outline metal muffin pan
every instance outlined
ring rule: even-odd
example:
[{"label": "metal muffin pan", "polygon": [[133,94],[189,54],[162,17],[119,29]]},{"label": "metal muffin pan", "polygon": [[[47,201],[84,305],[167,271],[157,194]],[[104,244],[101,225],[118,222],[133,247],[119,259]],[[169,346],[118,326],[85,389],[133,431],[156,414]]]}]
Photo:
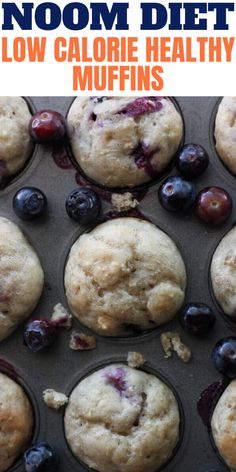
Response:
[{"label": "metal muffin pan", "polygon": [[[14,366],[24,387],[29,395],[35,412],[35,429],[33,441],[44,440],[53,445],[60,455],[59,472],[83,471],[91,470],[75,459],[65,440],[63,425],[63,410],[58,412],[47,407],[42,400],[42,391],[48,387],[69,394],[78,381],[98,367],[115,362],[126,361],[128,351],[133,350],[143,353],[147,362],[142,368],[154,372],[172,386],[180,400],[182,413],[182,434],[180,446],[171,461],[162,470],[166,472],[183,472],[187,470],[194,472],[205,472],[210,469],[216,469],[223,472],[230,469],[221,461],[213,447],[207,430],[197,412],[197,402],[202,391],[208,386],[221,378],[214,368],[211,359],[211,351],[217,340],[236,331],[236,325],[229,325],[224,318],[219,307],[213,297],[209,277],[210,262],[215,249],[225,233],[229,231],[234,223],[235,209],[230,217],[222,226],[210,228],[199,221],[193,212],[184,217],[166,212],[160,205],[156,194],[161,182],[148,186],[148,191],[138,207],[141,213],[172,237],[180,250],[186,265],[187,273],[187,289],[185,302],[205,302],[213,308],[217,316],[217,321],[213,330],[205,337],[197,338],[189,335],[182,330],[177,319],[162,327],[130,337],[116,338],[97,336],[97,348],[92,351],[72,351],[69,347],[70,332],[61,329],[57,340],[51,348],[35,354],[31,352],[22,344],[22,325],[9,337],[0,344],[0,358],[4,359]],[[39,254],[45,274],[45,287],[40,301],[32,316],[50,317],[54,305],[59,302],[67,306],[64,291],[64,266],[71,245],[86,228],[79,225],[68,217],[65,210],[65,200],[70,191],[78,185],[75,179],[77,169],[63,169],[57,166],[52,156],[52,148],[36,145],[31,159],[25,168],[0,194],[0,215],[8,217],[20,226]],[[213,133],[215,115],[220,98],[214,97],[174,97],[183,115],[185,126],[185,143],[199,143],[205,147],[210,157],[210,164],[207,170],[196,182],[197,190],[210,185],[218,185],[228,190],[236,207],[235,177],[223,166],[215,150]],[[12,200],[16,191],[25,185],[32,185],[40,188],[46,194],[48,201],[48,209],[46,217],[34,222],[24,222],[15,215],[12,208]],[[177,332],[192,351],[192,360],[187,364],[183,364],[175,355],[170,359],[165,359],[160,340],[160,333],[168,330]],[[26,97],[31,108],[38,110],[48,108],[60,111],[65,117],[74,98],[67,97]],[[9,471],[23,472],[24,468],[20,459]],[[73,320],[74,329],[86,332],[90,331],[77,321]],[[103,212],[109,210],[110,204],[102,198]],[[171,173],[175,174],[177,169],[173,168]]]}]

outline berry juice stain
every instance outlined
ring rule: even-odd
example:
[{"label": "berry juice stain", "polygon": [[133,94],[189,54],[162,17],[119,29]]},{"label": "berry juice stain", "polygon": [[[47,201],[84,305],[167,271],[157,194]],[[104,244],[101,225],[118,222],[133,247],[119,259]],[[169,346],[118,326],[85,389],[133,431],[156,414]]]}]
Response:
[{"label": "berry juice stain", "polygon": [[152,221],[138,209],[131,209],[131,210],[119,212],[115,210],[108,210],[104,215],[103,222],[109,221],[109,220],[117,218],[126,217],[131,217],[145,220],[151,223],[152,223]]},{"label": "berry juice stain", "polygon": [[17,375],[16,371],[12,364],[11,364],[7,361],[1,358],[0,359],[0,371],[1,373],[6,375],[14,380],[16,380],[18,376]]},{"label": "berry juice stain", "polygon": [[218,381],[211,384],[202,392],[199,399],[197,403],[197,409],[198,413],[202,420],[204,425],[209,429],[210,429],[210,421],[212,413],[213,408],[216,402],[219,397],[223,392],[226,386],[226,380],[224,379],[219,381]]},{"label": "berry juice stain", "polygon": [[56,165],[62,169],[66,169],[66,170],[75,168],[73,166],[69,156],[66,144],[55,144],[53,147],[52,156],[54,161]]},{"label": "berry juice stain", "polygon": [[6,165],[4,161],[0,159],[0,190],[4,189],[6,187],[10,180],[10,175],[6,167]]}]

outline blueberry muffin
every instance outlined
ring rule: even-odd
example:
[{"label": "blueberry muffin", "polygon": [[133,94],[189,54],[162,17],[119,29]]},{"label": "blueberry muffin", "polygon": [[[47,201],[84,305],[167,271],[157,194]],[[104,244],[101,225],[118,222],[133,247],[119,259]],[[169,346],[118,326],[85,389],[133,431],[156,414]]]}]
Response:
[{"label": "blueberry muffin", "polygon": [[7,376],[0,373],[0,443],[0,472],[5,472],[25,450],[32,434],[33,422],[33,415],[30,403],[23,389],[14,381]]},{"label": "blueberry muffin", "polygon": [[233,380],[228,386],[220,398],[214,410],[211,422],[212,433],[214,441],[219,452],[222,457],[226,463],[232,471],[236,471],[236,380]]},{"label": "blueberry muffin", "polygon": [[29,109],[25,100],[21,97],[0,97],[0,186],[4,186],[8,179],[20,170],[21,170],[30,156],[32,149],[32,144],[28,130],[29,123],[31,116]]},{"label": "blueberry muffin", "polygon": [[236,112],[236,97],[224,97],[220,103],[216,117],[215,124],[215,131],[216,149],[220,157],[223,162],[232,173],[236,175]]},{"label": "blueberry muffin", "polygon": [[68,405],[65,412],[65,432],[68,443],[75,456],[92,468],[100,472],[156,472],[172,455],[179,441],[180,416],[177,401],[168,386],[155,376],[131,368],[124,365],[111,365],[97,371],[84,379],[75,387],[70,396]]},{"label": "blueberry muffin", "polygon": [[232,317],[236,317],[236,227],[235,227],[227,233],[220,242],[213,256],[211,266],[211,277],[213,292],[224,313]]},{"label": "blueberry muffin", "polygon": [[128,327],[144,330],[153,328],[171,320],[180,308],[184,300],[186,283],[186,275],[184,263],[180,254],[173,241],[163,232],[152,224],[144,220],[133,218],[118,218],[104,223],[98,226],[90,232],[82,235],[72,246],[66,266],[65,273],[65,286],[67,299],[72,312],[81,322],[99,334],[115,336],[127,334]]},{"label": "blueberry muffin", "polygon": [[163,97],[77,97],[70,108],[67,121],[68,125],[68,133],[74,158],[87,176],[102,185],[109,187],[133,187],[150,181],[159,176],[167,167],[178,148],[183,136],[183,125],[181,116],[170,99]]},{"label": "blueberry muffin", "polygon": [[0,341],[6,337],[24,320],[29,316],[37,304],[43,288],[44,278],[43,271],[39,260],[34,250],[30,245],[18,227],[6,218],[0,217]]}]

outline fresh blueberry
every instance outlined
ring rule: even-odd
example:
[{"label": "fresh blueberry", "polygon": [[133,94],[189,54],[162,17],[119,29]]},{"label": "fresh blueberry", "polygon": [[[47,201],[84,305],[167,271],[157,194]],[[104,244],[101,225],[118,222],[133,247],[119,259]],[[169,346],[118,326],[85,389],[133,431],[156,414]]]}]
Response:
[{"label": "fresh blueberry", "polygon": [[161,204],[167,211],[174,212],[185,212],[193,206],[195,199],[196,194],[195,187],[192,182],[185,181],[181,177],[177,176],[171,176],[164,181],[159,189],[158,194],[159,200]]},{"label": "fresh blueberry", "polygon": [[196,335],[203,335],[209,332],[213,328],[215,321],[215,315],[210,307],[205,304],[201,303],[190,303],[185,306],[180,314],[180,322],[184,329],[191,334]]},{"label": "fresh blueberry", "polygon": [[59,113],[55,111],[46,109],[38,112],[34,115],[32,117],[29,124],[29,132],[32,138],[37,142],[41,144],[47,144],[54,143],[60,141],[65,137],[66,131],[66,125],[64,117]]},{"label": "fresh blueberry", "polygon": [[56,338],[57,331],[53,323],[46,319],[36,319],[29,322],[25,327],[23,335],[24,343],[31,351],[36,352],[41,350],[53,344]]},{"label": "fresh blueberry", "polygon": [[213,186],[212,187],[208,187],[201,190],[196,199],[196,212],[197,216],[205,222],[212,225],[217,225],[222,223],[230,216],[232,209],[232,200],[228,192],[219,187]]},{"label": "fresh blueberry", "polygon": [[101,204],[100,199],[94,191],[89,188],[83,187],[77,188],[72,191],[67,198],[66,203],[66,210],[69,217],[78,222],[82,224],[86,224],[90,223],[98,217],[101,208]]},{"label": "fresh blueberry", "polygon": [[33,187],[23,187],[16,193],[13,199],[13,208],[17,216],[22,219],[27,220],[31,220],[36,218],[44,214],[47,206],[47,201],[46,197],[42,191],[37,188]]},{"label": "fresh blueberry", "polygon": [[25,452],[23,457],[24,467],[26,472],[56,472],[58,469],[58,464],[59,462],[58,457],[53,449],[50,445],[45,442],[39,442],[34,445]]},{"label": "fresh blueberry", "polygon": [[201,145],[195,144],[186,144],[182,148],[177,157],[176,165],[180,173],[186,178],[191,180],[201,175],[205,171],[208,166],[209,162],[209,157],[205,149]]},{"label": "fresh blueberry", "polygon": [[230,336],[232,337],[227,337],[222,339],[218,341],[213,350],[212,355],[213,362],[216,369],[221,373],[226,376],[230,378],[236,378],[236,337]]}]

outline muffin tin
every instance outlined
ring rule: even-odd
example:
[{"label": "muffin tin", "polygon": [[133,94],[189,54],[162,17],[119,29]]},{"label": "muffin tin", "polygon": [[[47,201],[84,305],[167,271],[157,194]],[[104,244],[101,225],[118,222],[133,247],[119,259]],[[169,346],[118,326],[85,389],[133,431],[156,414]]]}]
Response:
[{"label": "muffin tin", "polygon": [[[236,325],[228,324],[224,318],[212,294],[209,273],[210,262],[215,249],[222,237],[234,225],[234,209],[230,218],[220,227],[210,228],[205,225],[192,213],[184,217],[166,212],[160,205],[156,195],[161,182],[147,186],[148,192],[139,204],[140,212],[168,234],[175,242],[180,250],[186,265],[188,281],[185,302],[203,302],[209,304],[214,310],[217,316],[217,321],[213,330],[205,337],[192,337],[182,330],[177,319],[162,327],[134,336],[119,338],[105,338],[97,335],[97,349],[90,351],[72,351],[69,347],[70,331],[61,329],[57,341],[51,348],[35,354],[29,351],[22,343],[22,325],[8,338],[0,344],[0,357],[14,366],[19,376],[19,381],[25,388],[32,402],[35,414],[35,429],[33,441],[46,440],[58,451],[60,458],[59,471],[63,472],[91,470],[75,459],[65,440],[63,426],[63,410],[58,412],[50,409],[43,402],[42,391],[47,388],[53,388],[68,395],[79,380],[95,369],[110,363],[126,361],[128,351],[137,351],[143,353],[147,362],[142,369],[158,375],[173,387],[181,403],[182,424],[181,429],[181,443],[172,460],[162,469],[166,472],[181,472],[188,470],[195,472],[205,472],[210,469],[216,469],[222,472],[229,470],[217,455],[213,447],[207,430],[197,412],[197,402],[202,391],[220,378],[211,361],[211,352],[217,340],[236,331]],[[9,218],[20,226],[38,253],[45,273],[45,286],[43,294],[33,316],[50,317],[54,305],[60,302],[66,307],[63,278],[66,259],[71,245],[86,228],[68,218],[65,209],[66,196],[77,186],[75,168],[64,169],[58,166],[52,156],[52,148],[36,145],[32,157],[25,168],[0,194],[0,214]],[[209,152],[210,164],[207,170],[196,182],[197,190],[210,185],[218,185],[228,190],[236,207],[235,177],[225,168],[218,157],[214,148],[214,121],[219,99],[215,97],[177,97],[175,99],[182,112],[185,125],[185,143],[199,143]],[[12,209],[12,198],[17,190],[28,185],[39,187],[46,194],[48,201],[48,210],[46,216],[37,221],[25,222],[17,218]],[[187,365],[174,355],[171,359],[165,359],[159,334],[166,331],[177,331],[192,351],[192,359]],[[69,97],[32,97],[26,99],[33,110],[48,108],[56,110],[66,115],[73,99]],[[72,327],[77,331],[90,332],[74,318]],[[23,472],[24,468],[20,459],[9,471]],[[102,198],[103,213],[109,210],[112,205]],[[172,174],[177,173],[174,167]]]}]

